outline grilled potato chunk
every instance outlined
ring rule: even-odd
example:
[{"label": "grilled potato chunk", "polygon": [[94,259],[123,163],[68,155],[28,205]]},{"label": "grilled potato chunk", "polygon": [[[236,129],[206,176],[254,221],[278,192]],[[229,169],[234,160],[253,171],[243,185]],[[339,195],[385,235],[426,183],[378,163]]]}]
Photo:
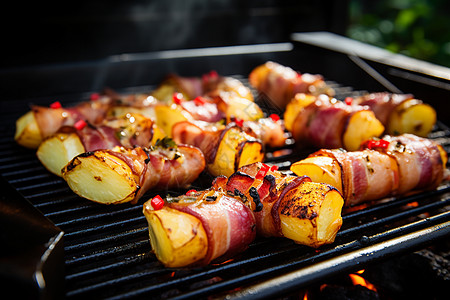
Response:
[{"label": "grilled potato chunk", "polygon": [[316,97],[312,95],[308,94],[301,93],[297,93],[293,99],[287,104],[286,109],[284,114],[285,126],[285,127],[288,131],[292,131],[293,126],[294,122],[298,115],[302,110],[302,109],[310,104],[316,100]]},{"label": "grilled potato chunk", "polygon": [[258,105],[252,101],[245,98],[237,97],[235,96],[227,100],[226,117],[228,121],[235,118],[246,121],[256,121],[264,117],[264,113]]},{"label": "grilled potato chunk", "polygon": [[291,239],[297,243],[316,248],[322,245],[334,242],[336,235],[342,224],[342,220],[341,213],[344,202],[340,192],[332,186],[313,182],[306,182],[288,192],[281,200],[279,208],[282,233],[284,237]]},{"label": "grilled potato chunk", "polygon": [[156,117],[156,124],[167,136],[172,137],[172,129],[173,125],[179,122],[186,121],[190,121],[193,119],[191,115],[180,107],[174,104],[168,105],[160,104],[162,105],[156,105],[154,109]]},{"label": "grilled potato chunk", "polygon": [[342,181],[341,176],[342,172],[338,162],[330,157],[320,156],[314,157],[309,157],[300,161],[296,162],[292,164],[290,170],[299,176],[307,175],[314,182],[326,183],[336,188],[342,193]]},{"label": "grilled potato chunk", "polygon": [[207,235],[201,222],[198,218],[183,212],[178,211],[165,206],[159,210],[154,210],[149,200],[144,205],[143,212],[149,225],[149,233],[151,246],[157,258],[167,267],[171,267],[175,268],[190,265],[206,256],[208,245]]},{"label": "grilled potato chunk", "polygon": [[76,133],[58,133],[45,139],[39,146],[37,150],[37,157],[46,168],[52,173],[58,176],[62,176],[61,170],[76,156],[86,151],[80,139]]},{"label": "grilled potato chunk", "polygon": [[224,175],[228,177],[236,171],[239,167],[256,162],[259,162],[263,160],[264,156],[263,146],[261,141],[254,138],[243,132],[238,127],[232,127],[226,131],[221,140],[215,157],[213,162],[207,166],[209,172],[214,176]]},{"label": "grilled potato chunk", "polygon": [[137,183],[139,181],[130,168],[124,161],[104,150],[96,150],[98,151],[84,153],[77,156],[64,167],[62,171],[62,175],[72,190],[81,197],[103,204],[118,204],[134,200],[137,192],[139,188]]},{"label": "grilled potato chunk", "polygon": [[409,99],[398,105],[390,115],[387,127],[387,133],[393,135],[397,135],[405,133],[411,133],[419,136],[426,137],[431,132],[436,121],[436,112],[430,105],[426,104],[419,100],[415,99]]},{"label": "grilled potato chunk", "polygon": [[17,143],[23,146],[31,149],[35,149],[39,146],[42,141],[42,138],[40,130],[35,119],[33,111],[29,111],[24,115],[19,118],[16,122],[16,126],[15,137],[14,137]]},{"label": "grilled potato chunk", "polygon": [[359,149],[362,142],[374,137],[379,137],[384,131],[384,127],[381,122],[377,119],[372,111],[366,110],[362,110],[354,113],[350,118],[346,127],[344,131],[343,138],[343,144],[345,149],[349,151],[355,151]]}]

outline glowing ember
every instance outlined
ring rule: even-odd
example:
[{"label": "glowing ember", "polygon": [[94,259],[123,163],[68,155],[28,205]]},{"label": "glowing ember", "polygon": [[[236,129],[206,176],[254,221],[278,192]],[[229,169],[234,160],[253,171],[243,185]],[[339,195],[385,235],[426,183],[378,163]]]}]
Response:
[{"label": "glowing ember", "polygon": [[[369,282],[365,279],[359,275],[355,274],[349,274],[350,277],[354,285],[360,285],[366,287],[366,288],[376,292],[377,291],[374,285]],[[363,270],[361,270],[355,273],[361,274],[365,271]]]}]

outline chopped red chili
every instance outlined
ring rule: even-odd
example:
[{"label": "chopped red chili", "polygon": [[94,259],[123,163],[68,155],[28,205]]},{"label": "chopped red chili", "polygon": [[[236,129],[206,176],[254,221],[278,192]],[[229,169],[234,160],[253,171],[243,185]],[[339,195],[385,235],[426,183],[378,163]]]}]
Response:
[{"label": "chopped red chili", "polygon": [[235,122],[237,126],[242,127],[244,122],[244,120],[242,119],[237,119],[237,118],[233,121]]},{"label": "chopped red chili", "polygon": [[280,116],[276,114],[271,114],[269,117],[275,122],[278,122],[276,121],[280,120]]},{"label": "chopped red chili", "polygon": [[377,140],[371,140],[367,142],[367,148],[369,149],[380,148],[387,149],[389,145],[389,142],[385,140],[381,139]]},{"label": "chopped red chili", "polygon": [[351,97],[346,97],[344,101],[346,103],[344,104],[351,105],[353,101],[353,98]]},{"label": "chopped red chili", "polygon": [[58,101],[53,102],[51,105],[50,103],[50,108],[55,109],[61,108],[62,106],[60,102]]},{"label": "chopped red chili", "polygon": [[278,170],[278,166],[276,165],[272,165],[270,169],[270,171],[273,171],[271,172],[276,171]]},{"label": "chopped red chili", "polygon": [[258,172],[255,177],[255,179],[261,179],[265,177],[270,168],[271,167],[265,164],[262,164],[262,166]]},{"label": "chopped red chili", "polygon": [[154,210],[159,210],[163,208],[164,204],[164,200],[158,195],[151,199],[151,204]]},{"label": "chopped red chili", "polygon": [[93,101],[95,101],[99,99],[100,98],[100,94],[98,93],[92,93],[90,96],[90,100]]},{"label": "chopped red chili", "polygon": [[86,128],[87,123],[83,120],[82,119],[78,121],[74,124],[74,127],[78,130],[82,130],[85,126]]},{"label": "chopped red chili", "polygon": [[184,97],[183,99],[183,95],[184,94],[175,92],[174,94],[173,92],[173,101],[174,103],[179,105],[183,101]]},{"label": "chopped red chili", "polygon": [[198,192],[194,189],[190,189],[192,190],[188,190],[186,193],[186,195],[189,195]]},{"label": "chopped red chili", "polygon": [[194,103],[198,106],[206,104],[207,102],[206,98],[199,96],[194,99]]}]

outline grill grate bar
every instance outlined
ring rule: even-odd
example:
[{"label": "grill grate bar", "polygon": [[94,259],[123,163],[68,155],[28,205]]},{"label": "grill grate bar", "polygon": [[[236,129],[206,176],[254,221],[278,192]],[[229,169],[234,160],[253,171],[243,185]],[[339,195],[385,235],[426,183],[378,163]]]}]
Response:
[{"label": "grill grate bar", "polygon": [[101,211],[100,213],[89,216],[82,217],[75,219],[57,223],[54,224],[58,226],[59,227],[63,227],[71,225],[76,225],[81,223],[82,224],[90,221],[97,220],[107,217],[112,218],[117,216],[121,214],[125,215],[129,213],[138,211],[142,210],[142,206],[131,206],[133,207],[123,208],[125,209],[116,208],[119,210],[115,211],[108,211],[110,212]]},{"label": "grill grate bar", "polygon": [[131,244],[127,244],[120,247],[116,247],[104,249],[100,252],[94,253],[89,255],[85,255],[80,257],[73,256],[73,257],[66,260],[66,266],[70,266],[76,264],[85,263],[93,261],[99,261],[99,260],[107,257],[116,256],[127,254],[127,251],[134,249],[145,249],[145,251],[148,251],[148,247],[149,243],[148,239],[139,241],[135,241]]},{"label": "grill grate bar", "polygon": [[[44,170],[44,168],[40,165],[36,164],[36,166],[30,166],[27,168],[14,169],[10,171],[2,172],[2,175],[6,177],[21,176],[30,174],[36,172],[43,172]],[[9,168],[9,166],[4,166],[5,168]],[[1,165],[0,168],[1,170]]]},{"label": "grill grate bar", "polygon": [[20,183],[21,184],[27,185],[27,182],[34,181],[38,181],[44,179],[48,179],[50,180],[55,177],[51,174],[47,173],[44,173],[40,174],[32,175],[28,177],[22,177],[14,179],[10,179],[12,180],[8,181],[12,184],[16,185]]},{"label": "grill grate bar", "polygon": [[365,216],[369,216],[377,213],[384,212],[387,210],[403,206],[409,203],[427,199],[432,196],[440,195],[450,191],[450,184],[443,184],[435,190],[427,192],[426,194],[420,193],[413,195],[396,199],[388,199],[388,201],[369,207],[363,208],[365,209],[355,211],[349,214],[343,216],[344,219],[348,221],[361,218]]},{"label": "grill grate bar", "polygon": [[88,234],[91,234],[99,232],[106,230],[110,230],[115,228],[118,227],[126,227],[126,225],[129,225],[133,223],[139,222],[141,223],[145,221],[145,217],[143,216],[138,216],[140,217],[129,218],[126,220],[119,221],[111,224],[100,225],[86,229],[83,230],[73,231],[65,234],[65,238],[74,238]]},{"label": "grill grate bar", "polygon": [[408,218],[414,216],[416,216],[422,213],[429,212],[433,209],[442,208],[450,204],[450,198],[449,198],[423,206],[415,208],[410,208],[412,209],[397,214],[393,214],[389,216],[369,222],[360,225],[345,229],[339,231],[337,236],[343,236],[353,234],[353,233],[364,232],[368,229],[376,228],[383,225],[391,224],[400,220]]},{"label": "grill grate bar", "polygon": [[148,232],[148,228],[144,227],[144,228],[133,229],[133,230],[123,232],[106,237],[102,238],[99,238],[92,241],[79,243],[67,246],[64,247],[66,253],[70,254],[70,252],[84,250],[87,248],[92,248],[98,245],[106,244],[112,242],[117,242],[118,240],[122,240],[126,238],[130,238],[136,235],[142,235],[142,233],[146,233]]},{"label": "grill grate bar", "polygon": [[[126,268],[151,259],[154,261],[154,255],[149,253],[144,253],[141,255],[132,257],[132,258],[125,260],[114,262],[106,265],[93,267],[87,270],[79,272],[75,272],[70,274],[65,277],[67,281],[75,281],[79,280],[88,279],[99,276],[99,274],[109,272],[118,272],[118,270]],[[160,269],[154,270],[154,275],[165,273],[168,271],[164,268]]]}]

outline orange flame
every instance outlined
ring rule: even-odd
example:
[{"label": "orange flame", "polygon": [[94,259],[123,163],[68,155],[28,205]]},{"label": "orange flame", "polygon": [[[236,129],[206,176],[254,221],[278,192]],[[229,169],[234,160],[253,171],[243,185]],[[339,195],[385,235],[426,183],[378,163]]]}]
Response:
[{"label": "orange flame", "polygon": [[[349,274],[350,277],[354,285],[360,285],[365,287],[371,290],[376,292],[377,291],[374,285],[369,282],[364,278],[359,275],[355,274]],[[363,270],[361,270],[355,273],[361,274],[365,271]]]}]

